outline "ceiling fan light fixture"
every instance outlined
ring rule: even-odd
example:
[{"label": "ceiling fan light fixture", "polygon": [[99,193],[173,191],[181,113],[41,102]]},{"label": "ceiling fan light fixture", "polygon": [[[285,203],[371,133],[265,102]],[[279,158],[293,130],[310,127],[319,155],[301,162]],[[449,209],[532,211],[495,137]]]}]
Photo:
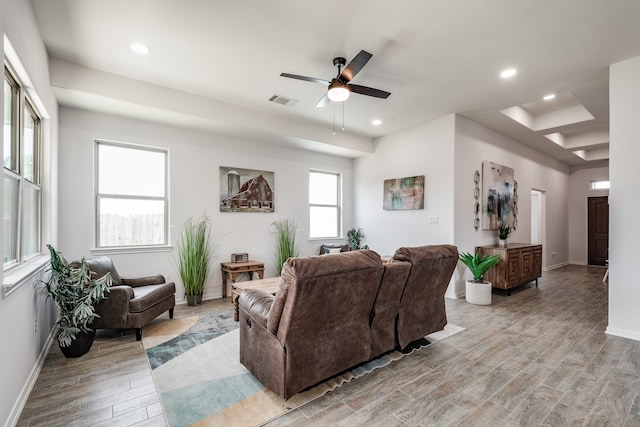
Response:
[{"label": "ceiling fan light fixture", "polygon": [[350,95],[350,91],[347,85],[340,82],[336,80],[330,84],[328,91],[328,96],[331,101],[336,102],[342,102],[348,99]]}]

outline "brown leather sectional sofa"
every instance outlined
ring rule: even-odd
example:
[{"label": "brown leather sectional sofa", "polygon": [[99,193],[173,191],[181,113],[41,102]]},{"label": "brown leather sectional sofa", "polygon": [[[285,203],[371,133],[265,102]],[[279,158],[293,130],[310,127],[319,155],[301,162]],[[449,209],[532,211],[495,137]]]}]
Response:
[{"label": "brown leather sectional sofa", "polygon": [[412,342],[445,327],[446,321],[444,295],[458,260],[458,249],[450,244],[397,249],[392,263],[383,264],[379,255],[371,250],[289,259],[283,269],[278,291],[275,296],[256,290],[244,290],[239,299],[240,323],[240,362],[269,389],[286,399],[307,388],[348,369],[394,349],[402,349]]}]

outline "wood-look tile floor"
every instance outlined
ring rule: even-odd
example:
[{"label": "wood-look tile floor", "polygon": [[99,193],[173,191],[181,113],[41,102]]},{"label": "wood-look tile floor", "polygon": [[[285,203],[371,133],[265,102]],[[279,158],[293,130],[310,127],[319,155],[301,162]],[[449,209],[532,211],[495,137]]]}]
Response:
[{"label": "wood-look tile floor", "polygon": [[[601,282],[605,270],[597,267],[569,266],[543,273],[537,289],[532,283],[515,289],[510,296],[494,290],[492,306],[473,306],[462,300],[446,300],[449,321],[468,330],[402,358],[387,369],[377,370],[271,422],[270,426],[290,425],[407,426],[640,426],[640,342],[606,335],[608,285]],[[54,345],[19,421],[18,426],[90,425],[134,426],[165,426],[165,421],[144,352],[132,333],[120,334],[106,330],[96,341],[90,353],[77,360],[66,360]],[[197,313],[230,309],[230,299],[205,302],[197,308],[176,307],[176,317],[186,317]]]}]

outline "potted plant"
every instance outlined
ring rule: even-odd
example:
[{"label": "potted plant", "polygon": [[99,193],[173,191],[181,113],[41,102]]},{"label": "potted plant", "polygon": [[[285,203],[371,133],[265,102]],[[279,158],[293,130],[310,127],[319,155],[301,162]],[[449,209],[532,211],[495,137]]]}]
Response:
[{"label": "potted plant", "polygon": [[84,259],[77,263],[70,263],[58,252],[51,245],[47,245],[51,256],[49,271],[50,275],[47,281],[41,281],[43,292],[56,303],[60,311],[58,320],[59,330],[57,338],[60,349],[66,357],[80,357],[89,351],[95,337],[95,331],[90,325],[95,317],[99,317],[95,312],[95,304],[102,299],[112,283],[112,279],[109,273],[98,279],[93,279],[89,268]]},{"label": "potted plant", "polygon": [[364,236],[364,234],[361,228],[351,228],[347,233],[347,242],[351,250],[368,249],[368,244],[363,247],[360,246],[361,240]]},{"label": "potted plant", "polygon": [[499,246],[506,246],[507,242],[508,235],[512,232],[512,228],[506,223],[502,223],[501,221],[498,228]]},{"label": "potted plant", "polygon": [[190,218],[184,223],[181,239],[178,245],[178,271],[184,286],[186,298],[189,306],[194,306],[201,303],[205,284],[207,278],[210,270],[210,263],[213,251],[210,241],[210,228],[211,222],[208,216],[204,215],[197,222]]},{"label": "potted plant", "polygon": [[491,283],[483,280],[484,274],[492,267],[501,261],[501,255],[495,254],[482,257],[477,253],[473,255],[463,252],[459,256],[460,260],[468,267],[473,276],[473,281],[466,280],[466,301],[472,304],[481,305],[491,305]]},{"label": "potted plant", "polygon": [[278,273],[280,275],[283,266],[287,259],[298,256],[299,252],[296,246],[296,237],[297,225],[294,220],[286,219],[283,219],[272,222],[275,229],[274,234],[276,242],[276,249],[275,262]]}]

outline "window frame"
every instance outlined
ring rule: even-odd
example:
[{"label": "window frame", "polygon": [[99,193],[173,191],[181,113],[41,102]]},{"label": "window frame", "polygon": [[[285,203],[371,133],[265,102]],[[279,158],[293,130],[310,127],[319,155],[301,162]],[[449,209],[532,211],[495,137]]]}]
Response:
[{"label": "window frame", "polygon": [[[169,228],[169,150],[165,148],[155,147],[137,144],[101,139],[94,139],[94,187],[94,252],[107,251],[127,251],[131,250],[138,251],[152,250],[158,248],[168,248],[170,239]],[[99,147],[101,144],[105,146],[109,146],[134,150],[161,153],[164,157],[164,196],[152,196],[132,195],[105,193],[100,193],[100,168]],[[164,204],[163,214],[164,218],[163,230],[164,242],[155,244],[117,245],[104,246],[100,244],[101,240],[100,228],[101,224],[100,219],[100,202],[107,199],[116,200],[129,200],[162,201]]]},{"label": "window frame", "polygon": [[[594,180],[590,181],[590,190],[593,191],[606,191],[610,190],[610,180],[608,179],[603,179],[601,180]],[[606,182],[606,187],[605,185]]]},{"label": "window frame", "polygon": [[[309,204],[309,240],[341,239],[343,235],[342,222],[343,224],[342,217],[343,206],[342,195],[342,173],[338,172],[318,169],[310,169],[308,174]],[[329,204],[311,203],[311,193],[310,188],[311,174],[323,174],[336,176],[336,205]],[[336,208],[336,234],[332,236],[311,236],[312,225],[311,222],[311,209],[314,207],[327,207]]]},{"label": "window frame", "polygon": [[[13,269],[40,255],[42,247],[42,187],[41,183],[42,169],[43,114],[39,112],[27,91],[27,87],[19,77],[6,58],[4,64],[4,81],[8,82],[13,94],[11,121],[11,140],[10,144],[11,156],[11,163],[9,167],[4,166],[4,154],[3,158],[3,183],[6,178],[17,183],[17,191],[15,215],[15,235],[11,236],[12,251],[15,244],[15,257],[8,261],[3,260],[3,272]],[[36,200],[37,204],[35,215],[35,241],[31,242],[36,250],[32,253],[24,254],[25,248],[32,246],[25,241],[26,232],[25,227],[27,223],[24,219],[27,213],[25,209],[26,198],[24,193],[29,189],[35,190],[37,194]],[[33,181],[26,177],[23,163],[25,147],[25,125],[26,121],[24,116],[27,112],[31,115],[33,122]],[[6,250],[3,256],[7,256]]]}]

